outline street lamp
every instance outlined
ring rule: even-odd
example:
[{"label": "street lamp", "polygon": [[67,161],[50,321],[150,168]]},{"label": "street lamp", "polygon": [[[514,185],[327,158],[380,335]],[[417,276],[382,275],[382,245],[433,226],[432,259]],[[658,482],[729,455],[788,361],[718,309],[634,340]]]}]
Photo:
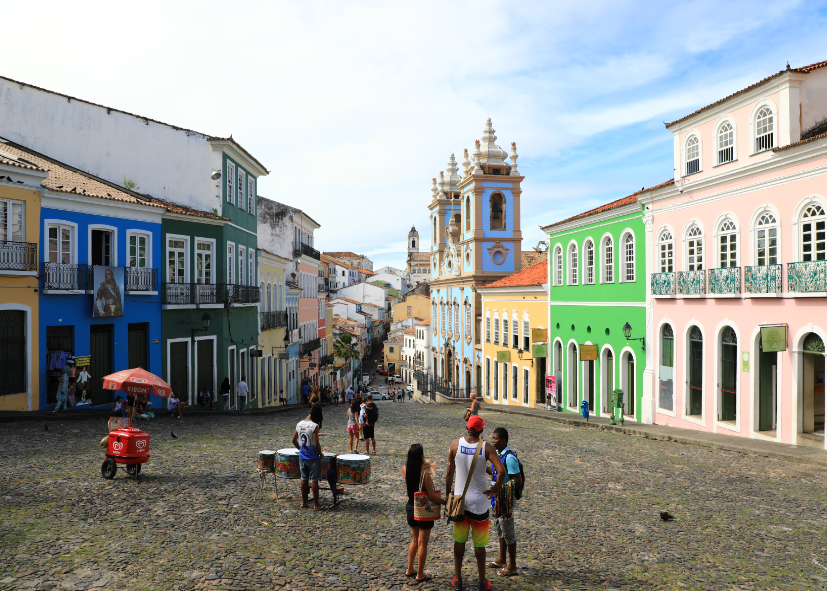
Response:
[{"label": "street lamp", "polygon": [[635,338],[631,338],[632,327],[627,321],[622,328],[626,340],[628,341],[633,340],[637,340],[641,341],[642,350],[645,351],[645,337]]},{"label": "street lamp", "polygon": [[208,330],[210,326],[211,322],[211,318],[209,314],[205,312],[201,319],[203,328],[200,329],[196,328],[192,328],[192,338],[194,338],[196,332],[203,332]]},{"label": "street lamp", "polygon": [[[522,349],[518,349],[518,356],[520,360],[523,360],[523,354],[527,352]],[[530,359],[532,368],[533,366],[533,354],[531,358]]]}]

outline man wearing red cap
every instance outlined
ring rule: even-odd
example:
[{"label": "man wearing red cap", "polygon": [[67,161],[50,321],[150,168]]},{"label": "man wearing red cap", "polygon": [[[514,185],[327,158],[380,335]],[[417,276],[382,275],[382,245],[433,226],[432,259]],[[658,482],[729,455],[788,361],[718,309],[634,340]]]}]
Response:
[{"label": "man wearing red cap", "polygon": [[[479,576],[479,590],[490,591],[493,585],[485,578],[486,560],[486,546],[488,542],[490,496],[497,494],[502,486],[505,470],[496,450],[492,445],[480,440],[485,422],[480,416],[472,416],[467,423],[468,435],[452,442],[449,453],[446,483],[446,490],[451,490],[451,484],[456,474],[453,491],[455,495],[461,495],[465,487],[466,480],[470,479],[465,499],[465,519],[453,523],[455,575],[451,582],[452,587],[459,589],[463,588],[461,570],[466,545],[470,530],[473,541]],[[493,487],[488,489],[486,470],[487,462],[491,462],[498,475]],[[469,474],[474,455],[478,456],[473,473]]]}]

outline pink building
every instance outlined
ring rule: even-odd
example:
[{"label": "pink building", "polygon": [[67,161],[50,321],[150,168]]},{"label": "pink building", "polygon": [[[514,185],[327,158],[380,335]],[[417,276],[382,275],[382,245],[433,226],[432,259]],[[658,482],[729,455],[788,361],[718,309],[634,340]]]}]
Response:
[{"label": "pink building", "polygon": [[324,336],[324,294],[319,292],[318,285],[320,254],[314,247],[314,231],[321,226],[303,211],[294,216],[294,259],[296,259],[296,282],[300,287],[298,318],[299,326],[299,386],[306,381],[312,385],[319,385],[318,376],[320,360],[321,340]]},{"label": "pink building", "polygon": [[651,277],[647,347],[654,360],[654,423],[659,424],[827,448],[825,437],[825,344],[827,337],[827,266],[825,242],[827,206],[827,62],[783,71],[667,125],[674,136],[675,178],[637,196],[646,209],[647,274]]}]

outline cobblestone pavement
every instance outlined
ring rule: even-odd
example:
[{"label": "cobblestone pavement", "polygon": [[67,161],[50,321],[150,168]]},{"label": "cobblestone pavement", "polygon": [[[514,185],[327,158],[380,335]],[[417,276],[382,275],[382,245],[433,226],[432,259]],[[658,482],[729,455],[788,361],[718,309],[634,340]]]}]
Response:
[{"label": "cobblestone pavement", "polygon": [[[350,496],[339,507],[318,511],[299,509],[298,481],[280,481],[281,499],[255,500],[257,451],[287,447],[301,409],[273,416],[221,416],[182,420],[159,418],[144,425],[152,435],[151,459],[135,482],[122,471],[110,482],[99,476],[103,454],[98,442],[107,430],[98,420],[57,423],[0,424],[0,589],[117,590],[210,589],[412,589],[404,574],[406,550],[410,537],[404,514],[405,494],[400,474],[409,443],[422,442],[428,458],[437,459],[442,482],[448,444],[462,432],[461,407],[382,402],[377,432],[379,443],[369,486],[345,486]],[[827,470],[758,457],[569,427],[534,418],[483,412],[488,440],[495,426],[506,426],[527,470],[526,495],[517,507],[519,577],[505,579],[488,570],[495,589],[705,589],[827,589]],[[431,537],[428,570],[435,578],[420,589],[448,589],[452,573],[452,542],[448,526],[437,524]],[[322,443],[332,451],[346,452],[345,407],[326,407]],[[470,546],[463,571],[469,588],[477,588]],[[659,511],[668,509],[677,520],[661,522]],[[331,503],[330,493],[322,492],[322,502]]]}]

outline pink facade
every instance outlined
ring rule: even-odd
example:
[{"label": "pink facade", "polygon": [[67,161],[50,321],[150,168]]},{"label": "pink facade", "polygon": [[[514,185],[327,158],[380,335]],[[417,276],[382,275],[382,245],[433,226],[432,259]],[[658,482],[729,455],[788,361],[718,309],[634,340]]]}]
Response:
[{"label": "pink facade", "polygon": [[825,399],[825,349],[827,341],[827,262],[825,254],[827,207],[827,71],[820,65],[780,73],[738,94],[666,126],[675,136],[675,179],[638,196],[647,209],[647,271],[652,279],[649,298],[651,313],[648,342],[654,359],[654,423],[826,448],[824,429]]},{"label": "pink facade", "polygon": [[299,261],[296,267],[296,282],[300,286],[298,318],[300,337],[300,382],[307,381],[312,384],[319,384],[318,375],[321,352],[321,347],[312,348],[325,336],[324,315],[324,305],[319,303],[325,296],[318,290],[319,253],[313,249],[314,238],[312,233],[320,226],[306,214],[302,214],[300,218],[296,218],[294,226],[294,253]]}]

